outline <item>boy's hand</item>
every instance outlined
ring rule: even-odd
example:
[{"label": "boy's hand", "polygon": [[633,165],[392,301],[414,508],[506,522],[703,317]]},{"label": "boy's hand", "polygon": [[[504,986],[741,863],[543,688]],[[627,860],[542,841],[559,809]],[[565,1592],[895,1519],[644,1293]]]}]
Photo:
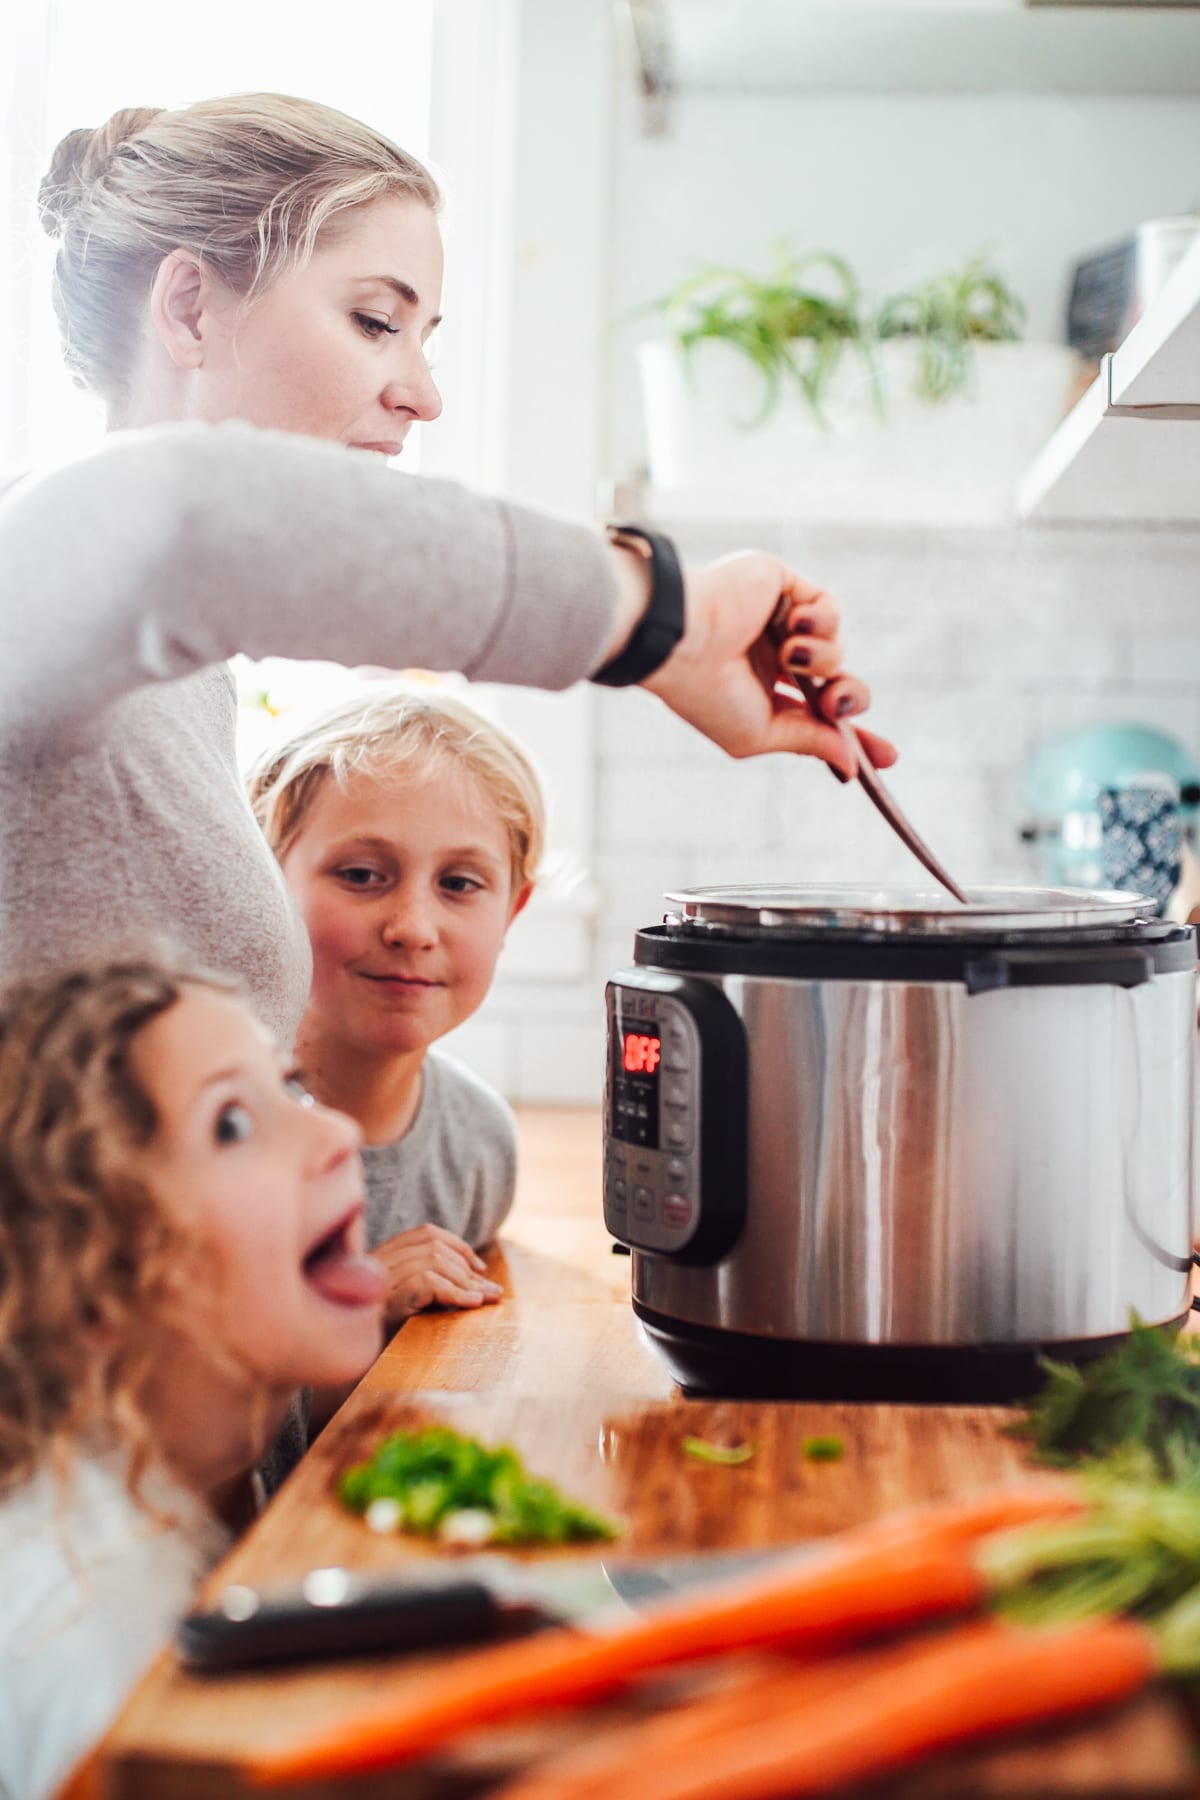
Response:
[{"label": "boy's hand", "polygon": [[469,1244],[452,1232],[433,1224],[425,1224],[390,1238],[371,1253],[385,1265],[390,1280],[386,1319],[391,1326],[433,1305],[460,1308],[472,1308],[495,1302],[503,1293],[500,1286],[486,1277],[486,1265]]}]

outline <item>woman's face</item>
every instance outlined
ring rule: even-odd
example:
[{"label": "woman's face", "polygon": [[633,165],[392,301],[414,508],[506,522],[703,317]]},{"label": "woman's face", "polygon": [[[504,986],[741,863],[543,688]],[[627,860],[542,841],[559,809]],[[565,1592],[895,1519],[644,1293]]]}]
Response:
[{"label": "woman's face", "polygon": [[209,290],[196,327],[200,360],[193,372],[188,416],[210,422],[239,417],[257,426],[299,433],[396,456],[414,422],[437,419],[442,403],[426,358],[426,345],[439,320],[444,262],[436,215],[418,198],[383,198],[334,221],[304,268],[282,275],[249,307],[226,289]]},{"label": "woman's face", "polygon": [[193,1285],[199,1353],[213,1343],[273,1395],[309,1384],[340,1385],[357,1379],[378,1354],[387,1281],[382,1266],[366,1255],[358,1126],[346,1116],[313,1103],[294,1080],[267,1032],[238,997],[195,985],[139,1033],[131,1048],[132,1071],[154,1102],[160,1125],[136,1167],[197,1245],[195,1268],[184,1272]]}]

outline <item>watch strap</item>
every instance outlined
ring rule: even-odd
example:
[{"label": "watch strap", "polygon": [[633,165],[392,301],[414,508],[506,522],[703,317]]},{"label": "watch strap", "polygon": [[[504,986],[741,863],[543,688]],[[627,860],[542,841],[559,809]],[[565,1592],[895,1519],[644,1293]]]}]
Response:
[{"label": "watch strap", "polygon": [[644,556],[650,564],[650,596],[646,609],[623,648],[591,676],[593,683],[615,687],[637,685],[658,669],[669,658],[685,631],[683,572],[672,541],[665,536],[636,525],[609,525],[609,540]]}]

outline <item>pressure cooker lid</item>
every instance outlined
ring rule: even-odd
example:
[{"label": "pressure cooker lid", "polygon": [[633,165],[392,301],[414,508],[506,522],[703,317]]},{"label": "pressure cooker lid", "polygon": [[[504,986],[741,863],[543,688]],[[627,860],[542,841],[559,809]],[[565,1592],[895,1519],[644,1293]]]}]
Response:
[{"label": "pressure cooker lid", "polygon": [[956,937],[1002,933],[1116,927],[1147,916],[1151,903],[1131,891],[1095,891],[1079,889],[981,887],[969,890],[967,906],[935,887],[875,887],[849,884],[824,886],[733,885],[683,890],[664,896],[671,909],[666,922],[691,930],[766,930],[809,936],[826,930]]}]

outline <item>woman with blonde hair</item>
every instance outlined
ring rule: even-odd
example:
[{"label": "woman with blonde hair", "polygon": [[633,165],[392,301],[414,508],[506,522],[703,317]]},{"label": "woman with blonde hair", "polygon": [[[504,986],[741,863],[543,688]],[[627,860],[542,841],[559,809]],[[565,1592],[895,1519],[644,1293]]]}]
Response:
[{"label": "woman with blonde hair", "polygon": [[345,1385],[362,1374],[379,1349],[387,1278],[365,1253],[359,1131],[350,1118],[314,1104],[240,994],[227,982],[188,970],[144,963],[110,966],[21,990],[0,1010],[0,1591],[0,1798],[43,1800],[105,1727],[188,1606],[196,1584],[255,1508],[253,1468],[300,1385]]},{"label": "woman with blonde hair", "polygon": [[[374,130],[316,103],[257,93],[166,112],[135,108],[62,140],[41,190],[42,219],[57,240],[56,299],[68,364],[105,401],[114,437],[98,454],[10,486],[0,498],[0,976],[22,976],[139,949],[149,933],[169,936],[209,966],[242,974],[283,1042],[291,1039],[310,985],[306,937],[240,789],[234,758],[234,691],[226,660],[236,652],[463,671],[473,677],[560,689],[587,675],[610,686],[639,682],[735,756],[778,750],[817,754],[849,774],[847,749],[833,726],[774,694],[782,659],[826,681],[828,717],[862,711],[867,690],[843,671],[836,609],[828,597],[774,557],[750,552],[682,575],[668,540],[627,530],[614,539],[431,479],[400,479],[386,466],[414,424],[441,410],[423,348],[438,321],[442,268],[437,186],[428,171]],[[891,761],[890,745],[870,740],[877,761]]]}]

